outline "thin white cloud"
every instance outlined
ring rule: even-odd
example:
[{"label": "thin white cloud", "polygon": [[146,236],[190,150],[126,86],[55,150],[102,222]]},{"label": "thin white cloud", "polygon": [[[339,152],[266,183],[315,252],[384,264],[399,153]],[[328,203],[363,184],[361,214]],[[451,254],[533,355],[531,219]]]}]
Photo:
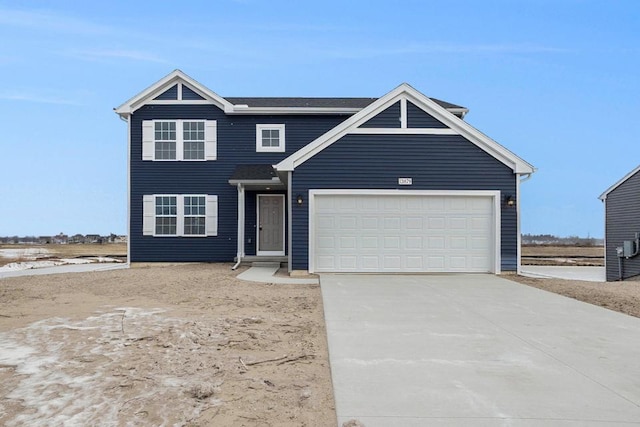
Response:
[{"label": "thin white cloud", "polygon": [[37,94],[29,92],[14,92],[12,93],[0,93],[0,100],[15,101],[27,102],[45,104],[79,106],[84,105],[77,101],[67,98],[56,96],[52,96]]},{"label": "thin white cloud", "polygon": [[24,27],[29,28],[35,31],[54,31],[66,33],[81,34],[106,34],[115,32],[114,28],[107,26],[98,24],[68,16],[55,13],[45,9],[37,9],[31,10],[0,8],[0,24],[7,26]]},{"label": "thin white cloud", "polygon": [[91,50],[80,50],[64,52],[68,55],[78,58],[88,60],[122,59],[137,61],[163,63],[167,63],[168,61],[152,53],[134,50],[102,49],[95,49]]},{"label": "thin white cloud", "polygon": [[447,44],[432,43],[434,44],[406,44],[395,47],[386,47],[376,48],[366,47],[360,48],[356,46],[348,47],[342,47],[334,49],[321,49],[316,51],[319,55],[343,59],[361,59],[385,56],[391,56],[413,54],[527,54],[550,53],[559,53],[568,52],[564,49],[533,44]]}]

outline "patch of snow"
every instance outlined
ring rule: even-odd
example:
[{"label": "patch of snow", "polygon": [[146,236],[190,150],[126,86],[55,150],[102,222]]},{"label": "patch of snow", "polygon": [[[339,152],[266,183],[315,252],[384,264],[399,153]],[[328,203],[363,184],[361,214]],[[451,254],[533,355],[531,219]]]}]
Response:
[{"label": "patch of snow", "polygon": [[56,266],[65,264],[59,261],[29,261],[27,262],[10,263],[4,266],[0,267],[0,272],[15,271],[25,270],[37,268],[53,267]]},{"label": "patch of snow", "polygon": [[[0,333],[0,364],[14,367],[19,376],[12,378],[15,382],[6,398],[20,403],[24,410],[5,423],[8,427],[27,425],[35,427],[55,425],[75,426],[98,425],[138,425],[138,420],[126,418],[153,409],[154,424],[163,425],[183,425],[188,420],[194,418],[209,405],[205,401],[183,398],[191,382],[199,379],[180,370],[184,356],[173,351],[164,356],[167,364],[163,367],[154,362],[130,352],[136,345],[151,350],[159,345],[158,338],[162,335],[176,340],[178,335],[173,335],[185,322],[162,316],[163,310],[146,310],[138,308],[121,307],[78,321],[60,318],[52,318],[34,323],[24,328]],[[140,381],[147,381],[153,386],[136,389],[136,397],[132,399],[129,389]]]},{"label": "patch of snow", "polygon": [[97,263],[122,263],[122,260],[106,257],[92,257],[88,258],[70,258],[55,260],[51,260],[31,261],[10,263],[0,267],[0,273],[25,270],[59,266],[64,265],[75,265]]},{"label": "patch of snow", "polygon": [[42,248],[19,248],[17,249],[0,249],[0,257],[9,258],[19,258],[36,259],[42,255],[47,255],[51,252],[49,250]]}]

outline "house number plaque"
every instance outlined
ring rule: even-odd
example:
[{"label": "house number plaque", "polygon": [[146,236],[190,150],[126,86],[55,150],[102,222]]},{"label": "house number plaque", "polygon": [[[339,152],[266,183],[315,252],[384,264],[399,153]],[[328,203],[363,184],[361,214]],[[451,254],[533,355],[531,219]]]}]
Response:
[{"label": "house number plaque", "polygon": [[412,178],[398,178],[398,184],[401,185],[412,185]]}]

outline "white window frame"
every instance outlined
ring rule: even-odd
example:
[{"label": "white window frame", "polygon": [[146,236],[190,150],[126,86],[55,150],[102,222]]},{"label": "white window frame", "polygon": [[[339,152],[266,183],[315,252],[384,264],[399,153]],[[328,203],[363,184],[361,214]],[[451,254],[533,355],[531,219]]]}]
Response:
[{"label": "white window frame", "polygon": [[[217,236],[218,216],[218,202],[217,195],[193,194],[153,194],[153,195],[143,195],[143,235],[157,237],[182,237],[195,238],[202,237]],[[195,215],[185,215],[184,211],[185,203],[185,197],[205,197],[205,234],[185,234],[185,216],[191,217]],[[176,197],[176,234],[156,234],[156,218],[164,215],[156,216],[156,200],[160,197]]]},{"label": "white window frame", "polygon": [[[185,161],[194,162],[208,161],[217,159],[217,123],[215,120],[193,119],[159,119],[155,120],[145,120],[142,124],[142,160],[165,162]],[[162,122],[174,122],[176,125],[176,159],[156,159],[155,154],[155,147],[156,143],[155,136],[155,125]],[[204,158],[200,159],[184,159],[184,122],[197,122],[204,123]]]},{"label": "white window frame", "polygon": [[[285,152],[285,124],[256,124],[256,152]],[[262,130],[279,130],[279,145],[276,147],[264,147],[262,144]]]}]

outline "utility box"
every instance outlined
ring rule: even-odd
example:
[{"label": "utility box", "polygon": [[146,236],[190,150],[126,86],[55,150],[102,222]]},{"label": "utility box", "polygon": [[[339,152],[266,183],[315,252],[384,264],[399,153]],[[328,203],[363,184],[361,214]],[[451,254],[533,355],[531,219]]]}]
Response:
[{"label": "utility box", "polygon": [[635,250],[635,242],[633,241],[623,241],[623,256],[626,257],[630,257],[634,256]]}]

